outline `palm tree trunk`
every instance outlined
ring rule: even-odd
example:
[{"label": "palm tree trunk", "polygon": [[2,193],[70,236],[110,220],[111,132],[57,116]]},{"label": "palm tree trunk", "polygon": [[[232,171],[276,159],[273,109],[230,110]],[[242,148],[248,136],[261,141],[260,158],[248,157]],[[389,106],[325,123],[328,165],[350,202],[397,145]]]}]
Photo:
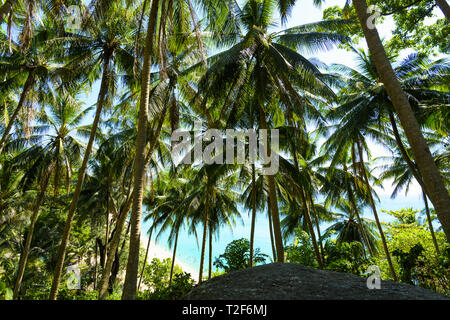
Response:
[{"label": "palm tree trunk", "polygon": [[[122,232],[126,219],[128,215],[128,212],[131,206],[133,197],[132,198],[132,194],[126,201],[116,223],[116,229],[112,238],[110,246],[110,253],[115,253],[119,245]],[[109,280],[111,273],[112,268],[114,261],[114,254],[110,254],[107,258],[102,274],[102,277],[98,287],[99,295],[99,300],[103,300],[106,298],[106,294],[108,289]]]},{"label": "palm tree trunk", "polygon": [[323,264],[320,252],[315,235],[311,218],[305,195],[303,190],[299,190],[296,187],[297,191],[298,196],[299,194],[299,199],[301,204],[303,208],[304,214],[307,224],[311,238],[314,249],[315,255],[320,269],[323,269]]},{"label": "palm tree trunk", "polygon": [[[128,197],[124,205],[122,212],[125,212],[125,216],[120,215],[118,220],[116,223],[116,230],[111,241],[110,248],[110,252],[116,252],[119,246],[121,233],[126,220],[127,215],[132,203],[133,197],[132,192],[130,193],[132,181],[128,188]],[[110,282],[110,278],[112,274],[112,267],[114,266],[115,256],[108,256],[102,276],[102,280],[99,287],[99,300],[105,300],[108,287],[108,283]],[[146,164],[151,159],[150,155],[152,154],[156,144],[155,138],[150,143],[150,147],[147,154],[146,159]],[[130,222],[128,228],[128,230],[130,226]],[[151,234],[150,237],[151,240]]]},{"label": "palm tree trunk", "polygon": [[432,223],[429,207],[427,199],[427,196],[424,190],[422,190],[423,192],[423,198],[425,206],[426,216],[427,214],[427,219],[433,242],[434,245],[436,250],[437,256],[440,256],[440,250],[437,241]]},{"label": "palm tree trunk", "polygon": [[200,262],[199,274],[199,278],[198,283],[202,283],[203,270],[204,262],[206,247],[206,241],[208,225],[208,201],[206,201],[205,204],[205,211],[203,225],[203,231],[202,246]]},{"label": "palm tree trunk", "polygon": [[110,61],[112,53],[110,55],[106,55],[104,59],[102,80],[100,88],[96,111],[84,157],[78,175],[78,179],[69,210],[58,253],[49,300],[56,300],[61,278],[65,257],[65,253],[69,239],[74,216],[76,211],[79,197],[81,192],[89,159],[92,149],[101,115],[102,110],[108,91],[110,67]]},{"label": "palm tree trunk", "polygon": [[[347,190],[349,201],[352,207],[354,214],[356,215],[359,226],[361,228],[361,232],[365,243],[369,252],[370,256],[373,256],[373,253],[368,237],[361,218],[357,208],[356,201],[350,185],[347,180]],[[352,179],[354,186],[355,190],[356,188],[356,162],[354,156],[354,144],[352,144],[352,157],[354,172],[354,179]],[[344,171],[347,172],[347,167],[345,163],[344,164]]]},{"label": "palm tree trunk", "polygon": [[308,193],[308,195],[309,201],[311,205],[317,231],[318,234],[319,244],[321,252],[322,261],[325,259],[324,250],[322,242],[320,228],[318,215],[315,206],[315,204],[312,197],[310,193]]},{"label": "palm tree trunk", "polygon": [[210,280],[212,276],[212,232],[213,234],[211,226],[209,229],[209,261],[208,276],[208,280]]},{"label": "palm tree trunk", "polygon": [[368,192],[371,206],[376,222],[380,235],[385,253],[387,258],[393,280],[397,282],[397,276],[394,268],[392,263],[390,254],[385,237],[377,212],[370,185],[364,165],[362,147],[359,140],[357,142],[360,164],[360,170],[365,182]]},{"label": "palm tree trunk", "polygon": [[400,136],[396,123],[393,112],[389,110],[389,117],[390,121],[393,131],[396,143],[402,156],[406,163],[407,163],[408,167],[415,178],[420,185],[425,191],[426,193],[426,188],[424,184],[422,179],[416,169],[416,167],[410,158],[406,151]]},{"label": "palm tree trunk", "polygon": [[16,120],[20,111],[21,110],[30,91],[32,87],[34,80],[34,75],[31,71],[30,73],[29,71],[28,76],[26,81],[17,106],[12,116],[11,116],[5,129],[2,137],[0,141],[0,154],[1,154],[5,145],[7,139],[14,123]]},{"label": "palm tree trunk", "polygon": [[0,7],[0,25],[2,24],[11,10],[14,5],[17,1],[18,0],[6,0],[4,4]]},{"label": "palm tree trunk", "polygon": [[448,240],[450,237],[450,197],[434,161],[433,157],[425,140],[409,103],[408,99],[403,91],[388,59],[376,28],[371,29],[367,24],[368,19],[370,15],[367,12],[367,4],[365,0],[352,0],[366,39],[370,52],[381,80],[384,84],[390,98],[398,115],[403,128],[414,155],[418,167],[429,195]]},{"label": "palm tree trunk", "polygon": [[[281,232],[281,227],[278,206],[277,194],[276,190],[275,175],[267,175],[266,177],[268,182],[269,194],[269,204],[271,207],[271,215],[272,219],[273,229],[275,244],[277,255],[277,262],[284,262],[284,255],[283,242]],[[267,129],[267,124],[264,112],[263,110],[260,110],[260,125],[261,129]],[[270,149],[270,144],[269,142],[267,147],[268,155],[272,152]]]},{"label": "palm tree trunk", "polygon": [[445,16],[448,22],[450,22],[450,7],[446,0],[437,0],[435,1]]},{"label": "palm tree trunk", "polygon": [[[56,164],[54,178],[54,197],[57,198],[59,194],[59,190],[60,174],[60,168],[59,159],[57,159]],[[59,155],[59,151],[58,149],[57,152]],[[59,147],[57,148],[59,149]]]},{"label": "palm tree trunk", "polygon": [[267,201],[268,213],[269,227],[269,231],[271,244],[273,256],[273,260],[274,262],[277,261],[276,251],[275,246],[273,232],[272,218],[270,204],[269,206],[269,201]]},{"label": "palm tree trunk", "polygon": [[143,277],[145,269],[145,267],[147,263],[148,255],[151,242],[152,235],[153,229],[153,227],[151,227],[147,245],[146,250],[145,256],[139,279],[137,290],[139,291],[140,287]]},{"label": "palm tree trunk", "polygon": [[94,290],[97,290],[97,286],[98,270],[98,248],[97,241],[94,241],[95,245],[95,261],[94,278]]},{"label": "palm tree trunk", "polygon": [[13,294],[13,299],[16,300],[19,294],[22,282],[23,276],[25,271],[29,253],[35,225],[38,217],[40,207],[45,195],[47,189],[50,176],[52,170],[51,169],[47,172],[46,172],[42,183],[40,192],[37,198],[36,202],[31,219],[29,229],[25,243],[24,249],[20,259],[19,267],[14,289]]},{"label": "palm tree trunk", "polygon": [[173,253],[171,265],[171,268],[169,282],[169,286],[171,286],[173,277],[173,273],[175,264],[176,254],[178,240],[179,230],[177,229],[175,237],[175,240]]},{"label": "palm tree trunk", "polygon": [[129,252],[124,287],[123,286],[122,300],[134,300],[136,296],[138,271],[139,265],[140,237],[140,229],[142,210],[143,188],[143,184],[145,172],[145,152],[147,141],[147,125],[149,100],[151,81],[151,56],[153,52],[153,42],[156,25],[159,0],[153,0],[152,3],[146,39],[146,43],[144,51],[144,64],[142,72],[142,78],[140,104],[138,124],[138,129],[134,167],[134,181],[133,204],[130,223],[131,223]]},{"label": "palm tree trunk", "polygon": [[104,258],[104,265],[101,267],[104,268],[107,260],[108,254],[109,233],[110,225],[110,194],[111,174],[107,179],[107,183],[106,204],[106,224],[105,237]]},{"label": "palm tree trunk", "polygon": [[72,174],[71,169],[71,167],[68,159],[66,155],[65,159],[66,165],[66,195],[69,195],[70,193],[70,183]]},{"label": "palm tree trunk", "polygon": [[250,245],[250,257],[249,266],[253,268],[254,241],[255,228],[256,214],[256,189],[255,166],[256,165],[252,164],[252,213],[251,224]]}]

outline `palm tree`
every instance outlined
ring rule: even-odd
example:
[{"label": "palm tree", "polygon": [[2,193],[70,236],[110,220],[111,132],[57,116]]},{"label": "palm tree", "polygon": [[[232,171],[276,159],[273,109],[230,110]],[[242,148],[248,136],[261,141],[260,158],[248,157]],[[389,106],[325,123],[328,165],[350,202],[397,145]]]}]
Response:
[{"label": "palm tree", "polygon": [[[63,92],[48,104],[48,111],[43,113],[40,120],[43,125],[34,127],[33,131],[37,133],[42,131],[51,130],[51,132],[46,134],[35,134],[31,140],[36,144],[18,155],[15,160],[19,166],[24,164],[33,163],[33,166],[29,168],[23,178],[26,186],[36,179],[40,180],[40,190],[33,211],[25,245],[21,258],[14,291],[14,298],[17,299],[20,289],[23,275],[25,271],[29,250],[33,235],[34,228],[39,212],[41,203],[44,199],[51,174],[54,174],[54,182],[53,186],[56,196],[60,183],[61,173],[66,173],[66,177],[71,177],[71,166],[77,163],[81,158],[80,154],[84,146],[78,140],[77,135],[85,133],[87,127],[79,125],[90,109],[80,110],[81,103],[76,99],[77,91],[73,93]],[[31,139],[28,137],[20,137],[14,143],[18,144],[22,141]],[[66,182],[66,190],[70,187]],[[36,143],[40,140],[40,144]]]},{"label": "palm tree", "polygon": [[345,242],[352,242],[356,241],[367,247],[371,252],[376,253],[378,250],[377,245],[378,235],[374,228],[375,228],[376,224],[374,221],[364,218],[359,221],[355,220],[352,215],[353,210],[348,202],[344,200],[339,204],[338,209],[345,213],[336,215],[340,219],[325,230],[323,237],[328,238],[336,233],[338,243]]},{"label": "palm tree", "polygon": [[145,152],[147,141],[147,124],[151,78],[152,55],[154,50],[154,36],[156,28],[159,4],[159,0],[153,0],[151,6],[144,52],[144,61],[142,70],[141,91],[139,110],[138,129],[136,145],[136,155],[134,165],[134,180],[133,197],[131,217],[130,246],[124,287],[122,297],[123,300],[132,300],[136,297],[139,260],[140,238],[140,227],[142,210],[143,188],[143,179],[145,167]]},{"label": "palm tree", "polygon": [[[66,67],[68,71],[67,77],[83,78],[87,69],[95,72],[101,68],[102,72],[100,88],[97,102],[96,111],[83,161],[78,173],[78,178],[67,217],[65,228],[62,237],[50,295],[50,299],[56,299],[64,263],[66,247],[68,243],[73,220],[75,214],[89,159],[92,149],[101,115],[104,105],[111,101],[114,94],[115,75],[117,71],[123,71],[128,74],[132,73],[132,55],[127,36],[130,36],[131,25],[123,22],[128,22],[132,13],[119,6],[114,5],[96,18],[95,22],[93,17],[88,17],[84,24],[84,30],[79,34],[75,34],[69,37],[61,39],[62,44],[68,41],[66,57],[69,61]],[[98,74],[90,74],[89,77],[96,78]]]},{"label": "palm tree", "polygon": [[55,74],[62,68],[52,60],[53,51],[50,44],[55,35],[50,26],[42,26],[35,35],[32,40],[32,44],[27,51],[22,50],[19,44],[11,41],[11,45],[12,55],[7,54],[9,49],[7,44],[0,46],[1,53],[0,72],[6,76],[0,83],[0,89],[4,92],[21,87],[21,89],[18,102],[12,114],[8,118],[7,124],[3,131],[0,141],[0,155],[4,149],[12,129],[16,122],[23,107],[33,103],[33,101],[41,99],[50,90],[52,83],[57,84],[58,78]]},{"label": "palm tree", "polygon": [[352,0],[370,51],[381,80],[384,85],[399,118],[409,143],[412,149],[414,157],[427,189],[431,200],[436,210],[439,219],[448,238],[450,238],[450,197],[448,193],[443,180],[435,164],[429,148],[424,138],[407,97],[402,89],[400,84],[388,59],[376,28],[369,28],[367,22],[370,15],[367,10],[367,4],[365,0]]},{"label": "palm tree", "polygon": [[[217,34],[220,43],[232,45],[231,48],[210,58],[211,66],[199,84],[199,92],[208,100],[212,101],[211,105],[222,106],[218,119],[236,118],[242,112],[241,103],[245,100],[252,109],[252,117],[258,119],[259,129],[269,129],[271,124],[268,119],[276,113],[279,106],[273,99],[278,98],[284,104],[288,104],[293,111],[299,114],[312,105],[303,94],[317,95],[331,99],[334,95],[319,71],[313,64],[296,51],[303,49],[313,51],[330,48],[335,44],[345,41],[347,37],[323,31],[329,26],[338,24],[342,25],[342,21],[321,22],[292,28],[273,33],[268,30],[273,22],[272,16],[275,8],[273,1],[257,1],[249,0],[242,8],[237,4],[230,7],[228,11],[228,17],[221,26],[215,26],[218,30],[231,31],[231,34],[221,33]],[[269,202],[273,221],[278,261],[282,262],[284,258],[277,199],[276,185],[274,176],[268,175]],[[242,94],[244,87],[247,92],[253,92],[253,95]]]},{"label": "palm tree", "polygon": [[[405,188],[405,193],[407,193],[410,185],[411,185],[414,176],[410,168],[410,164],[407,164],[405,160],[403,155],[397,155],[390,157],[391,164],[385,165],[382,166],[383,170],[379,180],[383,181],[390,178],[394,178],[393,184],[395,187],[391,195],[391,198],[395,198],[401,189]],[[431,216],[426,191],[422,188],[422,195],[424,203],[425,211],[427,218],[428,225],[436,252],[439,257],[440,255],[440,251],[435,234],[434,228],[432,224],[432,220]],[[414,162],[413,164],[417,171],[417,168]],[[436,154],[434,157],[437,158]]]},{"label": "palm tree", "polygon": [[194,188],[184,200],[182,206],[188,210],[191,222],[191,231],[195,231],[194,229],[197,224],[201,224],[203,228],[202,237],[202,241],[198,283],[203,282],[203,272],[208,230],[210,235],[210,271],[212,262],[211,251],[212,234],[218,230],[220,226],[225,224],[231,227],[235,222],[235,218],[240,218],[235,202],[237,198],[237,193],[231,188],[236,184],[237,179],[232,165],[224,165],[213,164],[209,165],[203,165],[196,173],[193,182]]},{"label": "palm tree", "polygon": [[[172,283],[178,240],[179,231],[187,221],[187,209],[182,205],[192,186],[189,182],[189,175],[183,172],[178,176],[164,176],[159,178],[156,188],[156,195],[151,192],[144,198],[144,202],[149,209],[149,214],[143,219],[148,222],[151,218],[153,222],[150,230],[150,234],[157,226],[160,226],[159,231],[156,238],[169,228],[170,230],[168,241],[170,245],[173,245],[173,254],[171,264],[171,268],[169,280],[169,285]],[[143,263],[145,268],[146,261]]]}]

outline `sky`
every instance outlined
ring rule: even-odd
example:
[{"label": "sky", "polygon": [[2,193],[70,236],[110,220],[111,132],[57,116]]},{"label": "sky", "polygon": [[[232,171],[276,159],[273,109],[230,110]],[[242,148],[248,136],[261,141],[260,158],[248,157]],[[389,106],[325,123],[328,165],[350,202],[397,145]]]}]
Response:
[{"label": "sky", "polygon": [[[287,22],[284,26],[279,25],[274,31],[322,20],[322,14],[323,10],[329,7],[337,5],[343,7],[347,0],[327,0],[321,8],[315,7],[312,0],[297,0],[296,4],[292,11],[291,15]],[[343,49],[335,48],[329,51],[320,52],[313,54],[303,53],[306,58],[315,58],[327,64],[331,64],[335,63],[342,64],[352,67],[356,66],[354,54]],[[381,37],[388,39],[391,37],[391,31],[396,27],[391,17],[386,17],[383,22],[376,25],[378,31]],[[385,156],[389,156],[390,152],[378,144],[368,141],[371,152],[372,158]],[[98,96],[99,85],[97,81],[92,91],[84,98],[86,106],[94,105]],[[379,187],[375,187],[376,192],[381,196],[390,196],[393,190],[390,182],[386,181],[383,185],[383,188]],[[420,186],[414,181],[408,191],[408,198],[414,198],[421,197],[422,192]],[[360,47],[367,50],[367,46],[363,38],[356,47]],[[401,53],[400,58],[412,52],[407,50]],[[441,15],[441,12],[437,11],[436,14]],[[93,115],[86,118],[88,119],[93,118]],[[240,0],[239,3],[244,2]]]}]

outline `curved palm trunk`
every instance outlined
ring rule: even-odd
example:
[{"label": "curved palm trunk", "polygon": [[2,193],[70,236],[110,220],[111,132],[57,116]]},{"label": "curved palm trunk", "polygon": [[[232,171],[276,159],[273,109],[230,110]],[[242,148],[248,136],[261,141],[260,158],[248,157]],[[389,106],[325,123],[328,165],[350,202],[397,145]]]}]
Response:
[{"label": "curved palm trunk", "polygon": [[448,22],[450,22],[450,7],[446,0],[437,0],[435,1],[445,16]]},{"label": "curved palm trunk", "polygon": [[18,0],[6,0],[4,4],[0,7],[0,25],[2,24],[13,7],[17,1]]},{"label": "curved palm trunk", "polygon": [[[209,206],[205,205],[205,212],[203,224],[203,231],[202,246],[200,262],[199,274],[199,278],[198,283],[202,283],[203,271],[204,262],[206,247],[206,243],[208,224],[208,207]],[[206,201],[207,205],[208,201]]]},{"label": "curved palm trunk", "polygon": [[50,169],[45,175],[43,182],[41,185],[41,189],[36,202],[33,212],[28,233],[27,236],[24,249],[20,259],[19,267],[14,289],[13,294],[13,299],[16,300],[19,294],[22,282],[23,276],[25,271],[29,253],[35,225],[39,214],[39,210],[47,189],[50,176],[52,170]]},{"label": "curved palm trunk", "polygon": [[376,222],[379,231],[383,246],[388,262],[392,277],[393,277],[394,281],[398,280],[392,263],[390,254],[385,237],[377,212],[370,185],[364,165],[362,149],[360,142],[361,141],[357,141],[357,145],[358,149],[360,164],[360,170],[367,188],[368,188],[368,191],[370,203]]},{"label": "curved palm trunk", "polygon": [[34,80],[34,75],[31,71],[30,73],[29,71],[28,76],[26,81],[17,106],[12,116],[11,116],[0,141],[0,155],[2,152],[9,134],[17,118],[19,113],[22,108],[29,93],[32,87]]},{"label": "curved palm trunk", "polygon": [[408,99],[403,91],[388,59],[376,28],[370,29],[367,24],[370,14],[367,13],[367,4],[365,0],[352,0],[366,39],[372,57],[381,80],[384,84],[390,98],[399,117],[401,123],[414,155],[418,167],[429,195],[448,240],[450,237],[450,197],[427,144],[423,136],[418,123],[410,106]]},{"label": "curved palm trunk", "polygon": [[[125,202],[124,207],[116,223],[116,229],[112,238],[110,246],[110,252],[112,253],[117,251],[120,241],[121,234],[130,208],[132,203],[132,196],[130,196],[128,200]],[[99,300],[104,300],[106,297],[110,277],[113,264],[115,259],[114,254],[109,254],[106,260],[105,266],[102,273],[102,277],[98,287],[99,287]]]},{"label": "curved palm trunk", "polygon": [[256,185],[255,170],[255,166],[256,165],[252,164],[252,214],[251,223],[250,244],[250,252],[249,263],[249,267],[253,267],[254,242],[255,227],[256,215],[256,189],[255,191]]},{"label": "curved palm trunk", "polygon": [[147,263],[148,255],[151,242],[152,235],[153,229],[151,227],[149,237],[146,249],[145,257],[143,263],[143,264],[140,275],[137,290],[139,291],[145,269],[145,267]]},{"label": "curved palm trunk", "polygon": [[78,200],[80,195],[84,180],[89,158],[91,153],[97,129],[99,123],[104,102],[105,102],[108,89],[110,66],[111,52],[110,55],[106,55],[104,60],[102,80],[97,104],[96,112],[92,126],[88,143],[83,160],[83,161],[78,174],[78,179],[69,210],[58,253],[53,279],[49,300],[56,300],[61,278],[64,262],[66,250],[69,240],[73,219],[77,208]]},{"label": "curved palm trunk", "polygon": [[439,255],[440,257],[440,250],[437,241],[432,223],[429,207],[428,203],[427,196],[424,190],[422,190],[423,194],[423,198],[425,206],[426,216],[427,214],[427,219],[433,242],[438,257]]},{"label": "curved palm trunk", "polygon": [[153,42],[156,25],[159,0],[153,0],[152,3],[146,39],[146,43],[144,51],[144,63],[142,73],[142,78],[140,104],[138,124],[138,129],[134,167],[134,184],[133,203],[130,222],[131,224],[129,253],[128,257],[125,281],[122,296],[122,300],[134,300],[136,296],[139,264],[140,236],[140,229],[142,210],[143,186],[145,171],[145,152],[147,141],[147,126],[149,99],[151,83],[151,56],[153,52]]},{"label": "curved palm trunk", "polygon": [[173,277],[173,273],[175,264],[176,254],[178,240],[179,230],[177,229],[175,237],[175,240],[173,253],[171,265],[171,268],[169,282],[169,286],[171,286]]}]

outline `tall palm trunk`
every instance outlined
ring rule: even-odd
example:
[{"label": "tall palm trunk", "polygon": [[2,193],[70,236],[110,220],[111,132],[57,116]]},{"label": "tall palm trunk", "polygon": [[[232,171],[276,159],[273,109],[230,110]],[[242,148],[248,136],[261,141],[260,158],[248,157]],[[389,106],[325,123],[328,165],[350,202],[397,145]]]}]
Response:
[{"label": "tall palm trunk", "polygon": [[[110,248],[110,252],[117,252],[120,241],[120,238],[123,227],[125,223],[128,212],[132,204],[133,198],[132,191],[130,195],[131,186],[132,182],[131,181],[128,192],[129,198],[126,200],[124,208],[125,216],[120,216],[116,224],[116,231],[111,241]],[[102,276],[102,280],[100,284],[99,296],[99,300],[102,300],[106,298],[106,292],[107,294],[109,280],[112,274],[112,269],[114,265],[115,257],[113,256],[108,256]],[[146,164],[150,161],[153,151],[156,145],[156,139],[161,129],[161,124],[158,128],[157,132],[150,142],[150,147],[147,154],[146,159]],[[140,278],[142,280],[142,272]],[[130,222],[128,228],[128,230],[130,226]],[[151,234],[149,238],[151,240]]]},{"label": "tall palm trunk", "polygon": [[255,229],[256,213],[256,189],[255,166],[256,165],[252,164],[252,211],[251,223],[250,244],[250,255],[249,260],[250,258],[249,265],[251,267],[253,267],[254,242]]},{"label": "tall palm trunk", "polygon": [[311,238],[311,239],[313,246],[316,259],[318,263],[320,269],[323,269],[323,264],[322,259],[318,245],[313,227],[312,221],[309,209],[307,203],[305,195],[303,190],[296,188],[299,199],[303,209],[304,214]]},{"label": "tall palm trunk", "polygon": [[308,193],[309,202],[311,206],[313,215],[314,217],[316,227],[318,236],[318,242],[320,247],[322,260],[322,262],[325,258],[324,250],[322,240],[321,231],[320,233],[319,217],[316,210],[314,201],[310,193]]},{"label": "tall palm trunk", "polygon": [[32,87],[34,80],[34,75],[32,71],[31,70],[28,74],[27,78],[17,106],[13,114],[9,119],[8,123],[5,129],[2,137],[0,141],[0,155],[2,152],[9,134],[18,116],[18,115],[24,104]]},{"label": "tall palm trunk", "polygon": [[390,121],[393,131],[395,140],[400,152],[408,167],[412,174],[420,185],[425,191],[426,193],[426,188],[420,175],[421,174],[417,172],[416,167],[410,158],[406,151],[400,136],[396,123],[394,115],[392,111],[389,111],[389,117]]},{"label": "tall palm trunk", "polygon": [[202,245],[200,261],[199,273],[199,277],[198,284],[202,283],[203,270],[204,262],[206,247],[206,243],[208,224],[208,201],[205,201],[205,211],[203,225],[203,232]]},{"label": "tall palm trunk", "polygon": [[[311,217],[309,208],[306,197],[306,192],[302,189],[297,188],[299,187],[294,186],[295,189],[302,207],[309,231],[314,249],[315,255],[320,269],[323,269],[323,263],[321,253],[320,253],[316,238],[314,231]],[[294,147],[291,143],[291,151],[293,155],[295,168],[299,173],[300,169],[297,156]]]},{"label": "tall palm trunk", "polygon": [[17,1],[18,0],[6,0],[4,4],[0,7],[0,25],[2,24],[11,10],[14,5]]},{"label": "tall palm trunk", "polygon": [[368,191],[370,203],[376,222],[379,231],[383,246],[388,262],[392,277],[394,281],[397,281],[397,276],[391,260],[391,256],[389,251],[383,230],[378,216],[377,211],[374,200],[372,194],[371,188],[364,165],[363,153],[361,144],[358,139],[357,145],[359,155],[360,165],[360,171],[366,185]]},{"label": "tall palm trunk", "polygon": [[108,91],[110,68],[110,60],[112,56],[112,52],[105,55],[103,66],[103,74],[97,103],[96,112],[92,126],[88,143],[83,160],[83,161],[78,173],[78,178],[67,217],[58,253],[53,279],[49,300],[56,300],[61,278],[64,262],[66,249],[68,244],[72,225],[74,216],[76,212],[79,197],[81,192],[89,159],[92,149],[101,115],[102,110]]},{"label": "tall palm trunk", "polygon": [[[281,226],[278,207],[277,193],[276,188],[275,175],[267,175],[266,178],[268,182],[269,200],[269,204],[271,208],[271,213],[273,228],[276,252],[277,252],[277,262],[284,262],[284,252],[282,236],[281,231]],[[261,108],[259,117],[261,129],[267,129],[267,124],[264,112]],[[267,151],[269,156],[272,151],[270,147],[270,144],[267,140]]]},{"label": "tall palm trunk", "polygon": [[450,7],[446,0],[437,0],[435,1],[445,16],[448,22],[450,22]]},{"label": "tall palm trunk", "polygon": [[106,223],[105,238],[104,257],[104,264],[102,267],[104,268],[105,266],[108,254],[108,250],[110,222],[110,193],[111,175],[109,175],[107,179],[107,184],[106,203]]},{"label": "tall palm trunk", "polygon": [[145,171],[145,152],[147,141],[147,126],[149,99],[151,83],[151,57],[154,45],[153,41],[156,28],[157,16],[159,0],[153,0],[152,3],[146,39],[146,43],[144,51],[144,63],[142,73],[142,78],[140,104],[138,124],[138,128],[135,159],[134,166],[134,182],[133,203],[130,223],[131,223],[129,251],[124,288],[123,286],[122,300],[134,300],[136,296],[139,262],[140,240],[140,229],[142,210],[143,186]]},{"label": "tall palm trunk", "polygon": [[29,253],[32,239],[34,231],[35,224],[37,220],[41,204],[45,196],[52,169],[49,169],[44,175],[43,180],[40,187],[40,191],[37,198],[31,219],[31,220],[22,255],[21,256],[13,294],[13,299],[16,300],[19,294],[22,282],[23,276],[25,271]]},{"label": "tall palm trunk", "polygon": [[415,166],[413,162],[408,155],[404,147],[396,125],[394,116],[392,112],[389,112],[389,116],[395,139],[398,147],[404,159],[407,164],[409,169],[416,180],[420,185],[422,189],[423,196],[427,218],[434,245],[438,256],[440,255],[440,251],[436,239],[434,229],[432,225],[431,220],[428,203],[427,197],[427,193],[425,185],[421,176],[417,171]]},{"label": "tall palm trunk", "polygon": [[178,240],[179,230],[178,227],[176,232],[175,239],[175,240],[172,259],[171,266],[171,268],[169,282],[169,286],[172,284],[173,274],[175,264],[176,254]]},{"label": "tall palm trunk", "polygon": [[365,0],[352,0],[367,42],[372,57],[381,80],[385,87],[397,113],[407,138],[411,147],[418,167],[429,195],[430,199],[434,206],[447,238],[450,239],[450,197],[427,144],[423,136],[418,123],[411,108],[407,97],[403,91],[388,59],[376,28],[369,28],[367,22],[370,15],[367,11],[367,4]]},{"label": "tall palm trunk", "polygon": [[210,280],[212,276],[212,234],[213,234],[211,226],[210,225],[209,232],[209,258],[208,275],[208,280]]},{"label": "tall palm trunk", "polygon": [[116,223],[116,229],[112,238],[110,246],[110,255],[108,255],[102,274],[102,277],[98,287],[99,295],[99,300],[104,300],[106,297],[110,277],[113,264],[115,258],[113,253],[117,251],[120,241],[120,239],[125,222],[128,215],[128,212],[131,206],[133,197],[132,198],[132,193],[128,199],[127,199],[121,212]]},{"label": "tall palm trunk", "polygon": [[94,290],[97,290],[98,272],[98,246],[97,241],[94,241],[95,245],[95,259],[94,276]]},{"label": "tall palm trunk", "polygon": [[267,200],[268,213],[269,227],[269,232],[271,244],[272,249],[273,259],[274,262],[277,261],[277,258],[275,245],[273,233],[272,217],[271,212],[271,208],[269,204],[269,200]]},{"label": "tall palm trunk", "polygon": [[143,277],[145,269],[145,267],[147,263],[148,255],[151,242],[152,235],[153,231],[153,229],[151,226],[147,245],[146,249],[145,256],[143,263],[143,264],[140,275],[137,289],[139,292],[140,287]]},{"label": "tall palm trunk", "polygon": [[[369,241],[368,237],[358,210],[356,202],[350,183],[346,180],[347,191],[348,197],[354,213],[356,215],[359,227],[360,227],[364,242],[365,242],[370,255],[371,256],[373,256],[373,251]],[[352,157],[354,172],[354,179],[352,179],[353,184],[356,191],[356,162],[354,156],[354,146],[352,143]],[[344,170],[347,174],[347,167],[345,163],[344,164]]]},{"label": "tall palm trunk", "polygon": [[437,241],[432,223],[429,207],[428,203],[427,196],[424,190],[422,190],[424,203],[425,205],[425,209],[427,217],[427,220],[431,234],[433,242],[438,257],[439,255],[440,257],[440,250]]}]

